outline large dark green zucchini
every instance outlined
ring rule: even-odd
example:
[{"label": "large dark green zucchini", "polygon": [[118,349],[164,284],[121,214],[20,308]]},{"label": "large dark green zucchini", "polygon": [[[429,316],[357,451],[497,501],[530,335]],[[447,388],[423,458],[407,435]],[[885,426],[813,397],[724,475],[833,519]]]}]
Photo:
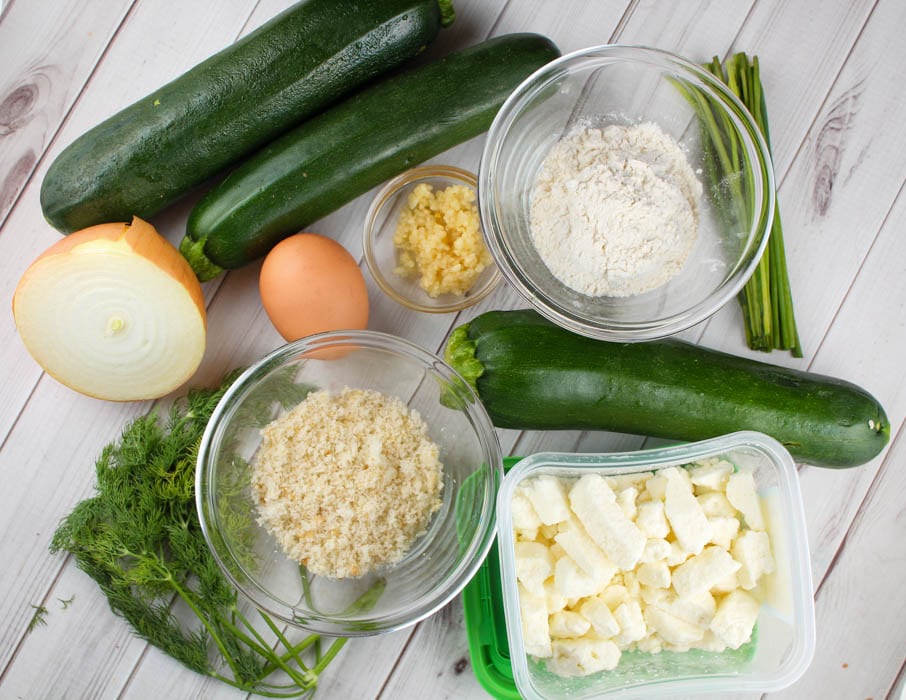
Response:
[{"label": "large dark green zucchini", "polygon": [[890,425],[881,404],[867,392],[853,383],[734,356],[675,340],[620,344],[594,340],[560,328],[533,311],[490,311],[455,329],[446,347],[446,360],[475,387],[494,424],[502,428],[553,430],[560,429],[599,429],[687,441],[700,440],[740,430],[754,430],[768,434],[783,444],[797,460],[823,467],[849,467],[862,464],[877,456],[888,442]]},{"label": "large dark green zucchini", "polygon": [[524,78],[560,54],[547,38],[533,34],[517,34],[498,37],[387,79],[355,95],[294,129],[240,166],[200,201],[190,215],[181,250],[202,280],[210,278],[225,269],[240,267],[266,254],[281,239],[295,233],[396,174],[486,130],[506,98]]},{"label": "large dark green zucchini", "polygon": [[304,0],[171,82],[91,129],[66,148],[52,164],[42,184],[41,205],[48,223],[66,233],[99,223],[131,220],[134,215],[147,219],[199,184],[254,151],[358,86],[414,56],[436,37],[442,22],[453,21],[451,0]]}]

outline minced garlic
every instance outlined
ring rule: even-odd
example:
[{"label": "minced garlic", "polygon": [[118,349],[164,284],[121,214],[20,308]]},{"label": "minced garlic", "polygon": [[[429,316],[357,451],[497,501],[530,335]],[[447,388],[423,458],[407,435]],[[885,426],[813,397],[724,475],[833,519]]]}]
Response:
[{"label": "minced garlic", "polygon": [[475,283],[481,272],[491,264],[491,256],[485,245],[481,233],[474,189],[463,185],[453,185],[437,191],[430,184],[420,183],[409,194],[406,205],[400,216],[394,238],[398,253],[397,275],[408,277],[419,276],[419,284],[432,298],[444,294],[464,295]]},{"label": "minced garlic", "polygon": [[262,429],[262,441],[253,466],[252,489],[259,513],[259,522],[273,535],[288,556],[304,565],[311,573],[334,578],[359,577],[383,565],[394,563],[403,558],[419,535],[425,533],[431,516],[441,506],[442,472],[438,447],[429,437],[428,428],[418,412],[407,407],[400,399],[371,390],[346,389],[336,395],[324,390],[311,392],[298,406]]}]

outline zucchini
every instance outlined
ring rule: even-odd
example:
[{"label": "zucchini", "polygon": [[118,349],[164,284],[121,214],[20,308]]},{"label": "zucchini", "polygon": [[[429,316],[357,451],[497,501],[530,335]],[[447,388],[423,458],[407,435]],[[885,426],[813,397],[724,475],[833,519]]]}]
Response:
[{"label": "zucchini", "polygon": [[243,158],[348,92],[417,54],[436,37],[442,23],[452,22],[452,0],[302,0],[243,38],[79,137],[55,159],[42,183],[41,206],[49,224],[66,233],[100,223],[149,218],[204,181]]},{"label": "zucchini", "polygon": [[496,427],[547,430],[570,429],[598,429],[687,441],[695,441],[746,429],[766,433],[781,442],[797,460],[822,467],[850,467],[862,464],[877,456],[888,442],[890,425],[882,406],[869,393],[852,383],[821,375],[781,367],[704,348],[673,339],[641,343],[612,343],[591,339],[560,328],[533,311],[490,311],[453,330],[446,347],[445,358],[476,390]]},{"label": "zucchini", "polygon": [[389,78],[358,93],[289,132],[237,168],[203,198],[191,212],[181,250],[203,282],[225,269],[238,268],[266,254],[278,241],[297,232],[389,178],[449,148],[486,131],[503,102],[525,77],[560,54],[548,38],[533,34],[516,34],[498,37]]}]

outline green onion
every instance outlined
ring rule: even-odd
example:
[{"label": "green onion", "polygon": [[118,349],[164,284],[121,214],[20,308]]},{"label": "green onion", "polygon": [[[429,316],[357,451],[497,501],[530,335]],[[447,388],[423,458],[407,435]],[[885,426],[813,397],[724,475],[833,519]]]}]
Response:
[{"label": "green onion", "polygon": [[[779,207],[775,207],[775,212],[765,251],[752,276],[738,296],[742,311],[748,347],[767,352],[774,349],[789,350],[794,357],[803,357],[795,320],[787,267]],[[717,57],[704,67],[727,86],[746,106],[771,149],[765,98],[760,79],[758,57],[753,57],[751,61],[745,53],[737,53],[728,59],[723,67]],[[739,150],[731,129],[720,129],[708,109],[710,119],[705,120],[706,127],[711,133],[713,142],[719,146],[720,153],[715,154],[721,161],[726,172],[737,162]],[[716,172],[712,167],[712,178]]]}]

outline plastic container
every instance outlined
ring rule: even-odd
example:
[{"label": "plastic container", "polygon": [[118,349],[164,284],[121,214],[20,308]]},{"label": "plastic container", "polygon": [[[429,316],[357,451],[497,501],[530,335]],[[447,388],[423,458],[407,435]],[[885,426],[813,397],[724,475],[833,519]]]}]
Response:
[{"label": "plastic container", "polygon": [[[519,700],[520,696],[514,681],[508,642],[502,590],[500,582],[500,564],[496,540],[487,557],[476,574],[463,590],[462,597],[466,631],[473,671],[480,684],[491,696],[500,700]],[[508,471],[521,459],[517,457],[504,458],[504,470]]]},{"label": "plastic container", "polygon": [[[815,650],[815,626],[812,581],[803,507],[795,465],[788,452],[776,440],[756,432],[740,432],[701,442],[628,453],[586,454],[541,453],[524,458],[506,475],[497,499],[498,540],[501,580],[508,643],[515,685],[523,697],[532,700],[570,697],[575,700],[594,697],[664,697],[711,692],[772,692],[788,686],[806,671]],[[769,576],[753,639],[738,650],[718,654],[697,651],[648,654],[636,651],[624,653],[616,669],[581,677],[560,677],[548,671],[543,663],[528,656],[524,648],[514,567],[514,543],[510,502],[516,486],[530,476],[549,475],[570,478],[596,471],[609,476],[662,469],[717,455],[731,461],[738,471],[752,472],[763,504],[777,571]]]}]

